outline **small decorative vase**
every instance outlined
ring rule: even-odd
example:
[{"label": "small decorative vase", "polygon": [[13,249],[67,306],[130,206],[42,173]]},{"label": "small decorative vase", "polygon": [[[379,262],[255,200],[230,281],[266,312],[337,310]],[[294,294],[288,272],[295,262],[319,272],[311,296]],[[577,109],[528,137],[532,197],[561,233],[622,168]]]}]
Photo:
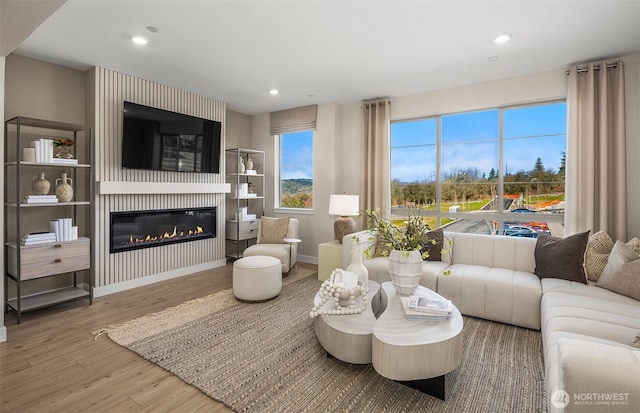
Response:
[{"label": "small decorative vase", "polygon": [[67,173],[62,173],[60,178],[56,179],[55,184],[56,182],[56,196],[60,202],[69,202],[73,198],[73,194],[72,179],[67,177]]},{"label": "small decorative vase", "polygon": [[422,273],[422,259],[420,251],[416,250],[408,251],[401,251],[393,249],[389,256],[389,270],[393,286],[400,295],[409,295],[414,292],[420,281]]},{"label": "small decorative vase", "polygon": [[57,154],[56,155],[57,158],[68,159],[73,159],[73,155],[71,152],[71,147],[69,146],[60,146],[60,148]]},{"label": "small decorative vase", "polygon": [[[350,263],[345,271],[357,274],[358,276],[358,285],[368,287],[368,269],[364,266],[362,258],[362,245],[354,241],[352,245],[354,246],[352,253],[352,258]],[[340,297],[340,304],[343,305],[349,301],[349,295],[344,293]]]},{"label": "small decorative vase", "polygon": [[241,174],[245,173],[245,165],[244,160],[241,156],[239,159],[238,169],[238,173]]},{"label": "small decorative vase", "polygon": [[359,284],[366,286],[368,285],[368,269],[364,266],[362,256],[362,247],[360,243],[353,241],[354,249],[352,253],[352,257],[351,261],[346,270],[347,271],[352,272],[358,274],[358,278]]},{"label": "small decorative vase", "polygon": [[50,188],[50,182],[45,179],[45,173],[38,173],[38,175],[33,177],[32,186],[32,190],[33,194],[38,195],[48,195]]},{"label": "small decorative vase", "polygon": [[249,157],[251,156],[247,155],[246,169],[249,170],[253,170],[253,160]]}]

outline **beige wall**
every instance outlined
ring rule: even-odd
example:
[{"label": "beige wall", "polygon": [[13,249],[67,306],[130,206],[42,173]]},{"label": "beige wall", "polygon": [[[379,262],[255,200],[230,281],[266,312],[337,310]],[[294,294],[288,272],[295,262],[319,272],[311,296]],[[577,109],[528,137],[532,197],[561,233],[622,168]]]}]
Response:
[{"label": "beige wall", "polygon": [[[0,120],[3,126],[0,129],[0,159],[4,159],[4,119],[5,83],[5,64],[6,60],[4,56],[0,56]],[[2,304],[2,308],[0,312],[0,342],[6,341],[7,338],[6,329],[4,322],[4,310],[5,306],[4,295],[4,280],[0,285],[0,303]],[[4,208],[0,208],[0,212],[0,240],[1,240],[0,244],[4,245]],[[3,270],[4,272],[5,249],[4,247],[0,249],[0,260],[3,264]],[[0,181],[4,186],[4,168],[0,168]],[[4,205],[4,191],[0,191],[0,205]],[[3,277],[5,276],[3,272]]]},{"label": "beige wall", "polygon": [[17,116],[22,116],[80,124],[85,124],[85,73],[80,71],[41,61],[23,57],[19,55],[11,54],[6,59],[6,66],[5,115],[7,119]]},{"label": "beige wall", "polygon": [[251,116],[229,110],[226,110],[226,123],[225,128],[226,130],[225,149],[240,148],[251,148],[252,134],[252,121]]}]

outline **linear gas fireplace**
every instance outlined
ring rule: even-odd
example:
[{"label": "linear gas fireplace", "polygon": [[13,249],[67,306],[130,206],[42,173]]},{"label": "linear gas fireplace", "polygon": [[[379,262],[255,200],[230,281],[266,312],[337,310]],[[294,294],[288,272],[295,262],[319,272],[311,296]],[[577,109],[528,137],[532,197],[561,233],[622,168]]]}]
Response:
[{"label": "linear gas fireplace", "polygon": [[175,243],[202,240],[216,237],[216,207],[169,209],[158,210],[115,212],[110,213],[110,253],[116,253],[135,249],[148,248]]}]

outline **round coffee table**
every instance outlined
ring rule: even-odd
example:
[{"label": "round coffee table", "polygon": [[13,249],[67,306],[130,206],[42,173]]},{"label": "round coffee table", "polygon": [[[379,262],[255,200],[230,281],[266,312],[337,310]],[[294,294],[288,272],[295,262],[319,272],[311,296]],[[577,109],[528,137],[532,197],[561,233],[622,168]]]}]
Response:
[{"label": "round coffee table", "polygon": [[[458,309],[454,306],[450,318],[446,321],[407,320],[402,307],[400,296],[390,282],[384,282],[382,286],[382,299],[385,310],[379,317],[373,327],[372,350],[372,363],[374,368],[380,375],[437,397],[444,399],[444,375],[453,370],[461,363],[463,354],[463,319]],[[420,285],[421,293],[441,298],[438,294]]]}]

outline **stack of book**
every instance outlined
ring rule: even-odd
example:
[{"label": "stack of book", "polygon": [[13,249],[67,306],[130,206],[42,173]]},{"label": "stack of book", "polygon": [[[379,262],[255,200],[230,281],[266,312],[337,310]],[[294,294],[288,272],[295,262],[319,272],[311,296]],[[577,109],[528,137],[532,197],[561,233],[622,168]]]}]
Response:
[{"label": "stack of book", "polygon": [[408,320],[446,321],[450,317],[452,310],[452,304],[450,300],[438,298],[413,295],[408,297],[400,297],[403,305],[403,309]]},{"label": "stack of book", "polygon": [[61,164],[74,165],[78,164],[78,159],[69,159],[57,158],[53,156],[53,140],[51,139],[41,138],[43,139],[38,139],[30,143],[31,147],[35,148],[35,162],[40,163],[48,163]]},{"label": "stack of book", "polygon": [[50,221],[50,231],[55,234],[56,238],[54,239],[59,242],[68,241],[77,239],[77,227],[72,227],[72,218],[63,218],[59,219]]},{"label": "stack of book", "polygon": [[56,234],[51,232],[33,232],[35,233],[24,234],[21,240],[21,245],[25,246],[30,245],[47,243],[56,242]]},{"label": "stack of book", "polygon": [[23,202],[28,204],[32,204],[39,203],[37,204],[46,203],[57,203],[58,201],[56,195],[28,195],[24,198]]}]

